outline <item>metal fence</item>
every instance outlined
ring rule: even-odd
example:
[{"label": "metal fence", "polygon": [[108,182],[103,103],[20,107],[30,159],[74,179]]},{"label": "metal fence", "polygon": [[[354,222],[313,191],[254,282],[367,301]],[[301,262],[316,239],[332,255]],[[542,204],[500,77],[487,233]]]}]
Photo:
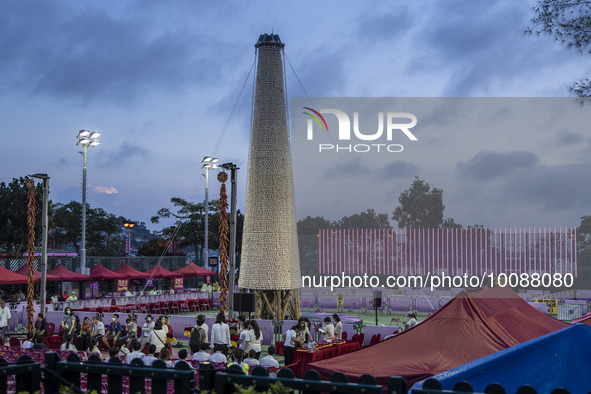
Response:
[{"label": "metal fence", "polygon": [[[9,365],[4,359],[0,359],[0,394],[11,392],[43,392],[51,394],[57,394],[61,387],[68,387],[70,392],[80,392],[91,391],[113,393],[143,393],[148,392],[185,394],[207,390],[220,394],[236,392],[237,387],[254,387],[256,391],[268,390],[271,386],[280,382],[283,386],[306,393],[386,393],[408,394],[408,385],[403,377],[390,377],[386,388],[379,384],[372,375],[363,375],[356,383],[351,383],[343,373],[334,373],[328,381],[322,379],[316,371],[311,370],[305,373],[302,379],[296,378],[290,368],[280,370],[276,377],[271,377],[266,369],[258,367],[253,370],[251,375],[245,375],[236,365],[224,370],[217,370],[212,364],[206,363],[201,364],[199,369],[193,370],[187,363],[179,363],[173,368],[167,368],[163,361],[158,360],[150,367],[144,366],[141,360],[133,360],[131,365],[123,364],[118,358],[114,358],[107,363],[103,363],[96,355],[83,363],[75,352],[70,354],[66,361],[60,361],[57,353],[46,352],[44,366],[25,355],[17,359],[15,364]],[[463,381],[455,384],[452,390],[443,390],[441,384],[432,378],[424,382],[422,389],[413,389],[413,393],[474,393],[469,383]],[[485,388],[484,393],[498,394],[507,392],[501,385],[494,383]],[[530,386],[524,385],[516,391],[521,394],[536,394],[536,390]],[[567,390],[558,387],[550,393],[555,394],[569,394]]]},{"label": "metal fence", "polygon": [[[153,267],[159,262],[163,268],[170,270],[182,268],[190,262],[196,262],[195,257],[179,256],[149,257],[142,256],[138,257],[93,257],[91,256],[86,258],[86,264],[87,268],[91,268],[98,264],[100,264],[111,270],[117,269],[126,264],[139,271],[144,271]],[[61,263],[66,268],[73,271],[80,267],[80,257],[53,257],[48,259],[48,270],[52,269]],[[16,271],[28,263],[27,259],[0,259],[0,265],[9,270]],[[41,263],[40,259],[36,259],[34,265],[35,269],[41,270]]]}]

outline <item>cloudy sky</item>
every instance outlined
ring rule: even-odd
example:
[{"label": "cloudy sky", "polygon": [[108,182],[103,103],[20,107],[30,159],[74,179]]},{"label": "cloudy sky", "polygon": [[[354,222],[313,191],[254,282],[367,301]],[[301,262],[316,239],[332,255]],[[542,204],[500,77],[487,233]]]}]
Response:
[{"label": "cloudy sky", "polygon": [[[57,203],[81,199],[81,160],[75,134],[82,128],[100,131],[102,144],[88,152],[89,203],[132,220],[149,222],[149,218],[176,196],[199,202],[205,197],[200,161],[207,154],[240,165],[239,206],[244,206],[252,88],[253,46],[260,34],[275,32],[286,43],[285,52],[291,66],[287,69],[288,97],[567,97],[569,84],[591,73],[590,59],[560,46],[549,38],[524,36],[534,1],[360,1],[284,2],[258,1],[241,2],[161,1],[3,1],[0,16],[0,182],[42,171],[50,175],[51,199]],[[383,164],[392,171],[405,174],[395,179],[371,177],[361,171],[354,178],[382,185],[391,204],[381,201],[353,201],[341,211],[325,212],[331,220],[370,206],[391,213],[400,192],[409,186],[415,174],[444,191],[446,214],[463,224],[508,225],[577,225],[579,216],[591,213],[590,204],[583,196],[590,194],[587,151],[591,136],[584,127],[578,130],[566,129],[545,135],[547,144],[527,143],[532,134],[517,135],[493,146],[472,137],[469,150],[443,144],[445,154],[436,156],[446,164],[436,163],[428,150]],[[294,163],[297,196],[315,189],[315,181],[302,177]],[[307,198],[296,202],[297,217],[321,213]],[[380,171],[362,160],[358,166]],[[528,212],[520,217],[500,211]]]}]

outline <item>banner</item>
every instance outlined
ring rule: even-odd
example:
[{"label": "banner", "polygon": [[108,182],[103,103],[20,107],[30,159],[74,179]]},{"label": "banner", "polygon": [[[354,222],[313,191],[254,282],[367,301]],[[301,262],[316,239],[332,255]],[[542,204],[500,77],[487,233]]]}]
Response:
[{"label": "banner", "polygon": [[150,278],[146,279],[146,287],[153,287],[154,285],[154,278]]},{"label": "banner", "polygon": [[184,278],[182,277],[178,278],[175,278],[174,283],[174,288],[175,290],[179,290],[184,288],[184,282],[183,284]]},{"label": "banner", "polygon": [[123,292],[128,290],[129,284],[129,280],[127,279],[120,279],[118,280],[117,281],[117,291],[119,292]]}]

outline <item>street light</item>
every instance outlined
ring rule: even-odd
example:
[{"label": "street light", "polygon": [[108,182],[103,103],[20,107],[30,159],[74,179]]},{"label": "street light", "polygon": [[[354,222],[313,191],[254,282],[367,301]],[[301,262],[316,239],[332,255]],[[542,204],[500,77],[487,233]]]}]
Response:
[{"label": "street light", "polygon": [[123,224],[127,231],[126,244],[126,255],[127,257],[130,253],[131,249],[131,231],[132,229],[135,225],[135,223],[131,222],[124,222],[124,224]]},{"label": "street light", "polygon": [[87,148],[91,148],[100,144],[99,138],[100,133],[96,131],[92,132],[83,129],[79,131],[77,136],[78,140],[77,146],[81,146],[83,150],[81,153],[83,157],[83,173],[82,196],[82,224],[81,247],[80,252],[81,262],[79,271],[83,274],[87,274],[86,265],[86,222],[86,177],[87,173],[86,160],[86,154]]},{"label": "street light", "polygon": [[209,263],[208,258],[208,218],[209,214],[208,197],[208,175],[209,171],[218,167],[215,163],[220,159],[208,156],[205,156],[202,161],[202,170],[205,170],[205,224],[205,236],[204,259],[204,266]]}]

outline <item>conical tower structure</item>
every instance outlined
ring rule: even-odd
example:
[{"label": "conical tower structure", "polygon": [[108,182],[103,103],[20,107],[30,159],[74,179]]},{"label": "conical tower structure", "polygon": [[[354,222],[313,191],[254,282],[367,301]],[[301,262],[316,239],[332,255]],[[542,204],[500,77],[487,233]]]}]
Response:
[{"label": "conical tower structure", "polygon": [[240,275],[238,284],[240,288],[256,291],[256,318],[283,319],[286,312],[292,315],[299,315],[299,304],[296,290],[301,288],[300,264],[298,248],[292,168],[283,73],[282,53],[284,46],[278,35],[263,34],[255,45],[258,56],[249,159]]}]

